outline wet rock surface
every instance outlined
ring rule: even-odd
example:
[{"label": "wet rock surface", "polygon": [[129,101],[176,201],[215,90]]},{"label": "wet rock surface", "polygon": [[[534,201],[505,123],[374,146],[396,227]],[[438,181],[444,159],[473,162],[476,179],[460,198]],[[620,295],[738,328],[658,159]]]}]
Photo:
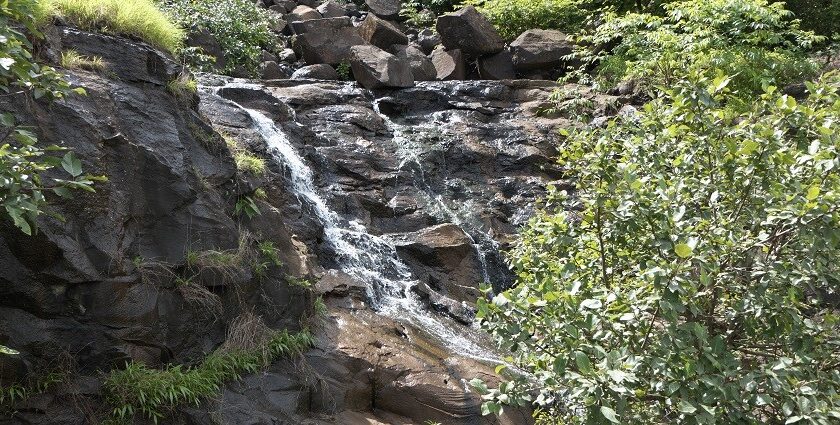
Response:
[{"label": "wet rock surface", "polygon": [[[209,75],[201,76],[201,95],[179,100],[164,87],[183,71],[174,61],[142,44],[61,27],[46,54],[54,56],[63,46],[103,58],[109,73],[71,72],[69,79],[89,92],[48,106],[14,98],[0,107],[35,129],[41,140],[74,148],[88,172],[110,177],[92,193],[54,204],[66,223],[44,216],[40,235],[29,238],[3,220],[0,232],[0,343],[21,350],[21,357],[0,364],[0,383],[17,381],[54,362],[56,353],[67,353],[74,363],[72,379],[44,396],[28,400],[16,417],[0,417],[0,424],[96,423],[90,418],[103,414],[101,377],[131,359],[156,368],[168,363],[193,364],[223,343],[227,324],[245,310],[256,312],[273,328],[296,330],[311,312],[313,295],[324,297],[330,313],[312,323],[318,343],[301,358],[282,361],[225,388],[220,398],[179,410],[169,423],[184,424],[355,424],[362,423],[527,424],[528,412],[513,411],[501,419],[480,416],[478,398],[463,382],[478,376],[494,381],[492,353],[469,326],[478,284],[486,280],[499,290],[513,280],[499,252],[508,246],[548,185],[568,185],[553,160],[558,129],[575,126],[562,106],[555,115],[543,115],[557,84],[538,81],[457,81],[419,82],[412,88],[367,90],[355,83],[305,80],[247,81]],[[311,202],[294,190],[292,167],[281,162],[255,120],[255,112],[266,117],[312,172],[312,186],[348,233],[383,241],[412,274],[403,291],[388,296],[417,303],[413,317],[400,313],[408,304],[375,305],[371,282],[343,270],[339,249],[329,242],[328,227]],[[248,269],[224,277],[199,275],[197,280],[217,297],[221,309],[214,315],[190,302],[167,273],[182,273],[189,252],[236,249],[245,236],[275,243],[283,266],[270,268],[261,280]],[[238,173],[222,133],[267,161],[268,173],[262,177]],[[590,99],[594,116],[614,114],[618,101],[573,85],[560,88],[571,99]],[[251,219],[233,214],[237,201],[260,188],[267,196],[256,201],[262,214]],[[289,284],[287,276],[311,279],[314,292]],[[330,23],[327,30],[351,27]]]}]

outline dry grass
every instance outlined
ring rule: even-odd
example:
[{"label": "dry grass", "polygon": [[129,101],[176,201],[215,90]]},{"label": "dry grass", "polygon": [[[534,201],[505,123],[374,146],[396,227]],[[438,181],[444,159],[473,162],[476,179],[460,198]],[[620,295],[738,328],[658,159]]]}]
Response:
[{"label": "dry grass", "polygon": [[204,311],[213,318],[218,319],[223,313],[223,305],[220,297],[212,292],[204,286],[196,282],[192,279],[179,279],[176,280],[176,289],[188,304],[200,311]]},{"label": "dry grass", "polygon": [[229,135],[225,133],[221,133],[233,157],[237,168],[241,172],[259,176],[266,174],[266,160],[255,155],[242,146],[239,142]]},{"label": "dry grass", "polygon": [[90,57],[79,54],[76,50],[66,50],[62,52],[60,62],[61,66],[67,69],[78,69],[96,72],[101,71],[105,69],[105,65],[101,57],[96,56]]},{"label": "dry grass", "polygon": [[157,287],[170,287],[176,279],[178,277],[172,265],[168,263],[160,261],[143,259],[142,257],[136,257],[133,262],[142,283],[153,285]]},{"label": "dry grass", "polygon": [[266,325],[262,317],[250,311],[246,311],[234,319],[229,325],[225,341],[219,349],[220,352],[225,353],[248,352],[258,350],[264,350],[262,358],[269,359],[272,357],[268,355],[269,341],[275,336],[275,332]]}]

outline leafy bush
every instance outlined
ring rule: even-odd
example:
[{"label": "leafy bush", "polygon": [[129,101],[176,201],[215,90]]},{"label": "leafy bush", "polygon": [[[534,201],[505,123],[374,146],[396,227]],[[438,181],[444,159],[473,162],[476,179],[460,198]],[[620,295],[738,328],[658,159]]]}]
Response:
[{"label": "leafy bush", "polygon": [[532,390],[548,418],[560,418],[557,423],[683,423],[688,424],[837,423],[840,416],[840,320],[837,301],[840,247],[840,138],[840,74],[827,74],[819,83],[808,83],[809,97],[802,104],[772,87],[746,102],[730,89],[731,78],[720,75],[712,80],[697,72],[679,81],[635,115],[618,118],[606,126],[571,136],[560,157],[576,178],[576,195],[551,192],[541,213],[531,221],[512,257],[519,277],[518,286],[478,304],[480,321],[512,352],[520,365],[532,371],[531,380],[512,380],[494,391],[475,383],[489,401],[487,411],[499,411],[500,403],[528,400]]},{"label": "leafy bush", "polygon": [[198,406],[202,400],[216,395],[225,382],[237,379],[244,373],[254,373],[275,359],[300,353],[312,344],[312,336],[307,330],[293,335],[284,330],[275,333],[264,345],[247,350],[229,351],[220,351],[210,355],[200,364],[191,368],[185,368],[179,365],[168,367],[162,370],[155,370],[134,362],[127,364],[125,369],[113,372],[105,379],[104,388],[106,399],[113,407],[112,415],[117,421],[130,422],[135,415],[142,415],[157,423],[164,418],[174,407],[184,404],[191,404]]},{"label": "leafy bush", "polygon": [[101,31],[121,35],[135,37],[163,50],[174,53],[183,46],[184,32],[178,27],[150,0],[40,0],[48,14],[62,17],[84,29]]},{"label": "leafy bush", "polygon": [[[105,179],[83,175],[80,161],[69,151],[62,157],[53,155],[66,150],[57,146],[40,146],[36,136],[29,128],[18,126],[13,115],[4,112],[0,117],[0,204],[17,227],[26,234],[37,232],[37,219],[46,210],[48,203],[45,193],[52,192],[61,197],[69,197],[71,188],[93,191],[93,181]],[[32,52],[33,47],[25,32],[36,38],[42,37],[37,27],[44,12],[35,1],[11,0],[0,3],[0,86],[0,90],[7,96],[18,95],[50,100],[59,99],[72,93],[85,94],[81,88],[73,89],[53,68],[36,63]],[[59,166],[69,175],[69,179],[47,178],[43,174]]]},{"label": "leafy bush", "polygon": [[806,51],[821,39],[810,32],[799,29],[799,23],[781,3],[768,4],[767,0],[710,0],[702,2],[682,1],[664,4],[665,16],[658,16],[646,13],[631,13],[622,16],[608,12],[603,23],[592,33],[582,37],[584,45],[597,46],[617,45],[613,49],[585,58],[591,61],[600,62],[599,75],[607,85],[626,80],[635,80],[645,88],[653,90],[655,86],[669,87],[687,73],[697,71],[712,77],[718,68],[733,77],[730,87],[747,92],[761,92],[763,87],[773,84],[780,86],[813,76],[817,69],[816,63],[807,57]]},{"label": "leafy bush", "polygon": [[464,3],[473,5],[493,23],[502,37],[508,40],[513,39],[528,29],[556,29],[571,32],[578,30],[585,21],[589,13],[581,4],[581,0],[468,0]]},{"label": "leafy bush", "polygon": [[[181,26],[197,31],[205,29],[215,37],[225,54],[226,64],[223,72],[229,74],[242,69],[253,75],[257,74],[262,50],[276,51],[276,40],[271,31],[273,25],[272,18],[268,11],[257,6],[250,0],[227,0],[223,1],[205,0],[166,0],[163,6],[164,10],[168,11]],[[204,70],[209,70],[207,62],[191,50],[185,52],[185,57]]]}]

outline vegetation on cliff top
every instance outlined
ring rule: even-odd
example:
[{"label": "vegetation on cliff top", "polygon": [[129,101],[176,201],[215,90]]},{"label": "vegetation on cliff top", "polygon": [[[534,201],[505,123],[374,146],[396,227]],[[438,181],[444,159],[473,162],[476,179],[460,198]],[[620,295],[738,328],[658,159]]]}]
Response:
[{"label": "vegetation on cliff top", "polygon": [[109,33],[137,38],[154,46],[172,53],[179,51],[183,47],[184,31],[172,22],[170,18],[160,10],[152,0],[39,0],[43,15],[61,17],[83,29],[100,31]]}]

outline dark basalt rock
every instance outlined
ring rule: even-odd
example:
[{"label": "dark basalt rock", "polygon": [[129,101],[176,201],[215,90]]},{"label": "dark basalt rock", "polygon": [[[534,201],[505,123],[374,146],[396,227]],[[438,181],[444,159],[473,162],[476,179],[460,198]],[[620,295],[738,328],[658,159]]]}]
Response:
[{"label": "dark basalt rock", "polygon": [[438,17],[436,24],[437,31],[440,35],[443,46],[448,50],[460,50],[468,57],[475,58],[485,55],[497,53],[504,48],[504,42],[490,22],[472,6],[467,6],[455,12]]},{"label": "dark basalt rock", "polygon": [[505,50],[496,54],[484,57],[478,59],[478,71],[481,79],[497,80],[510,79],[516,78],[511,53]]},{"label": "dark basalt rock", "polygon": [[526,31],[510,43],[510,49],[513,55],[513,63],[515,68],[520,71],[528,71],[560,67],[563,62],[563,57],[573,52],[573,44],[565,34],[559,31],[534,29]]},{"label": "dark basalt rock", "polygon": [[365,4],[371,12],[381,18],[390,20],[398,18],[401,5],[401,0],[365,0]]},{"label": "dark basalt rock", "polygon": [[347,17],[340,18],[328,18],[311,20],[303,22],[295,22],[291,24],[294,31],[297,35],[296,44],[299,49],[304,60],[308,64],[324,64],[337,65],[342,62],[350,59],[350,47],[366,44],[365,40],[360,36],[357,28],[353,27]]},{"label": "dark basalt rock", "polygon": [[431,60],[436,70],[436,79],[441,80],[462,80],[466,78],[466,68],[463,56],[461,50],[446,50],[442,47],[438,47],[431,53]]},{"label": "dark basalt rock", "polygon": [[408,44],[408,38],[392,23],[379,18],[372,14],[369,14],[358,28],[361,35],[367,42],[382,49],[386,50],[395,45],[404,45]]},{"label": "dark basalt rock", "polygon": [[409,87],[414,85],[412,70],[407,62],[389,53],[374,46],[353,46],[351,50],[351,57],[350,62],[354,76],[359,83],[369,89],[396,87]]}]

